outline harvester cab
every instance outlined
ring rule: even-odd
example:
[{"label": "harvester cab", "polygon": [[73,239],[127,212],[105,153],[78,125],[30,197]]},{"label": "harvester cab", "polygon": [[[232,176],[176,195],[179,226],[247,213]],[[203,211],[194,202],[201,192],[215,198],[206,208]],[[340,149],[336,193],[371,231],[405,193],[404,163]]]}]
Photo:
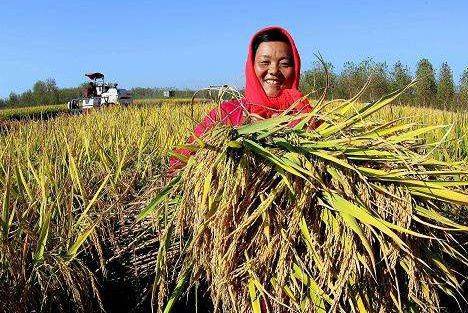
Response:
[{"label": "harvester cab", "polygon": [[85,75],[90,80],[83,90],[83,97],[71,100],[67,104],[70,111],[75,112],[81,112],[88,109],[116,104],[127,106],[133,103],[131,92],[125,89],[117,89],[117,83],[106,83],[104,79],[104,74],[98,72],[86,74]]}]

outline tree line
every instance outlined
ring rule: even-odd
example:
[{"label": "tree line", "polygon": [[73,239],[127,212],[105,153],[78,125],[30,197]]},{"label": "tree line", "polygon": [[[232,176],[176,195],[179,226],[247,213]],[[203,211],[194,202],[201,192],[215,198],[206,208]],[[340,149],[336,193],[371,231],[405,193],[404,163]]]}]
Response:
[{"label": "tree line", "polygon": [[[87,83],[84,83],[77,87],[65,88],[59,88],[56,83],[55,79],[51,78],[44,80],[40,80],[34,83],[32,89],[29,89],[22,93],[11,92],[7,99],[0,98],[0,107],[20,107],[46,105],[61,104],[68,102],[72,99],[81,97],[83,94],[83,89],[87,87]],[[174,88],[158,88],[160,87],[148,88],[137,87],[131,89],[134,99],[149,98],[163,98],[164,96],[163,92],[166,90],[173,90],[173,97],[180,98],[190,98],[194,94],[195,90],[184,89],[182,90]]]},{"label": "tree line", "polygon": [[[324,65],[320,62],[315,62],[311,68],[301,74],[300,89],[306,93],[316,90],[319,95],[324,91],[328,79],[327,99],[350,98],[356,95],[368,81],[368,86],[359,98],[363,101],[373,101],[392,91],[403,88],[411,82],[414,77],[418,77],[419,81],[414,88],[408,89],[398,100],[400,104],[431,107],[454,110],[461,109],[468,109],[468,68],[466,68],[457,85],[454,80],[452,71],[447,62],[442,63],[437,72],[428,59],[422,59],[418,62],[415,74],[411,73],[408,67],[398,60],[390,70],[385,62],[376,62],[370,58],[357,63],[349,61],[345,63],[340,73],[335,72],[334,67],[330,62]],[[70,100],[82,96],[82,91],[86,83],[77,87],[65,88],[59,88],[53,78],[37,81],[31,89],[19,94],[12,92],[6,99],[0,98],[0,107],[9,107],[47,105],[65,103]],[[173,90],[173,96],[177,98],[190,98],[195,91],[188,89],[181,90],[176,88],[147,88],[137,87],[131,89],[134,99],[147,98],[164,98],[164,90]]]},{"label": "tree line", "polygon": [[0,107],[22,107],[27,106],[50,105],[64,103],[74,98],[79,97],[82,93],[82,86],[67,88],[59,88],[54,79],[50,78],[45,80],[40,80],[34,83],[32,89],[29,89],[22,93],[11,92],[9,96],[6,99],[0,98]]},{"label": "tree line", "polygon": [[417,64],[415,75],[411,74],[409,67],[398,60],[390,70],[385,62],[376,62],[371,59],[366,59],[358,63],[350,62],[345,63],[340,73],[336,73],[332,64],[316,61],[311,68],[301,75],[300,87],[303,92],[310,92],[315,90],[318,94],[323,94],[328,79],[327,99],[343,98],[347,99],[356,95],[368,81],[368,85],[360,97],[361,101],[373,101],[392,91],[402,89],[406,86],[417,76],[418,82],[414,87],[407,90],[398,100],[400,104],[455,110],[462,109],[468,109],[468,68],[465,69],[458,83],[455,83],[452,71],[447,62],[442,63],[437,72],[428,59],[421,59]]}]

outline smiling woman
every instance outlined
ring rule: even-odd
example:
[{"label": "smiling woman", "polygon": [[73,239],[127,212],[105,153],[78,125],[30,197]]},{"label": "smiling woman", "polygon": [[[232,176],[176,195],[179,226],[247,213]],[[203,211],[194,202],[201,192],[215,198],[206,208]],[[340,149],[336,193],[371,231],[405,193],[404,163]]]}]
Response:
[{"label": "smiling woman", "polygon": [[[246,80],[245,85],[245,98],[226,101],[220,104],[219,108],[214,109],[195,127],[194,134],[188,141],[194,141],[194,136],[199,137],[219,123],[233,126],[247,123],[254,119],[270,118],[287,110],[291,115],[303,112],[309,112],[311,108],[308,102],[298,89],[301,63],[299,54],[293,39],[289,32],[280,27],[267,27],[256,33],[250,41],[245,69]],[[172,169],[182,167],[182,161],[173,157],[170,162]],[[179,149],[175,151],[186,156],[190,155],[190,151],[183,149]]]}]

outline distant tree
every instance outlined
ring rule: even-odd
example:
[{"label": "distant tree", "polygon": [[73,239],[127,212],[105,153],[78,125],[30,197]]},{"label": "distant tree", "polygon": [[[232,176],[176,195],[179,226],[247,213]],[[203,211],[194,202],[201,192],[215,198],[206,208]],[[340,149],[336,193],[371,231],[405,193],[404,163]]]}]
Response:
[{"label": "distant tree", "polygon": [[386,63],[377,63],[369,58],[357,64],[353,62],[346,62],[340,75],[336,80],[336,86],[335,91],[339,98],[349,98],[354,96],[364,87],[369,79],[369,86],[364,91],[361,97],[361,100],[366,101],[371,101],[376,100],[385,94],[389,91],[389,85],[388,72]]},{"label": "distant tree", "polygon": [[437,88],[437,103],[438,107],[443,108],[448,108],[453,106],[455,98],[455,88],[454,84],[452,71],[447,62],[443,62],[441,66],[439,73]]},{"label": "distant tree", "polygon": [[17,106],[19,103],[19,99],[18,94],[14,93],[16,92],[11,92],[7,101],[7,105],[10,106]]},{"label": "distant tree", "polygon": [[326,63],[326,71],[322,62],[316,61],[311,69],[307,70],[301,75],[300,86],[301,91],[305,94],[315,91],[315,93],[310,96],[317,98],[321,97],[327,85],[327,71],[328,73],[328,83],[327,98],[332,100],[333,96],[333,90],[336,76],[333,72],[333,66],[330,62]]},{"label": "distant tree", "polygon": [[163,96],[163,88],[150,88],[146,87],[146,88],[141,87],[137,87],[131,89],[133,96],[135,99],[152,98],[162,98]]},{"label": "distant tree", "polygon": [[78,86],[80,87],[64,88],[60,88],[58,91],[58,102],[56,103],[65,103],[71,100],[72,99],[80,97],[82,95],[82,91],[84,87],[85,86]]},{"label": "distant tree", "polygon": [[427,106],[432,106],[436,103],[437,87],[435,77],[434,70],[429,60],[425,59],[421,59],[418,63],[416,75],[419,80],[415,87],[415,97],[418,105]]},{"label": "distant tree", "polygon": [[39,105],[46,104],[46,103],[47,87],[46,83],[43,81],[39,80],[34,83],[32,91],[33,93],[34,103],[35,105]]},{"label": "distant tree", "polygon": [[35,83],[33,87],[33,93],[34,101],[36,105],[48,105],[55,104],[59,103],[59,88],[57,87],[55,79],[49,78],[44,81],[39,80]]},{"label": "distant tree", "polygon": [[464,106],[466,108],[468,108],[468,66],[464,71],[460,80],[460,87],[459,94],[460,104]]},{"label": "distant tree", "polygon": [[195,90],[187,89],[178,89],[174,87],[170,87],[164,88],[156,87],[150,88],[146,87],[144,88],[140,87],[136,87],[131,89],[132,94],[134,99],[151,98],[163,98],[163,92],[166,90],[174,90],[174,98],[191,98],[195,92]]},{"label": "distant tree", "polygon": [[366,93],[366,100],[371,101],[377,100],[381,97],[389,92],[390,87],[388,70],[387,65],[385,62],[380,63],[376,63],[371,61],[368,68],[370,76],[370,83],[368,89]]},{"label": "distant tree", "polygon": [[29,106],[34,105],[34,96],[32,91],[30,90],[28,90],[19,95],[19,104],[22,106]]},{"label": "distant tree", "polygon": [[351,61],[347,61],[343,66],[338,82],[338,90],[340,98],[350,98],[354,96],[364,85],[368,77],[368,73],[365,68],[365,64],[362,63],[358,65]]},{"label": "distant tree", "polygon": [[0,98],[0,107],[5,107],[7,104],[6,100],[2,98]]},{"label": "distant tree", "polygon": [[45,82],[46,90],[46,96],[45,100],[46,104],[50,105],[53,104],[57,104],[59,99],[59,90],[56,84],[56,80],[52,78],[48,78]]},{"label": "distant tree", "polygon": [[191,98],[195,92],[195,90],[189,89],[188,88],[184,89],[168,88],[175,91],[175,95],[173,95],[177,98]]},{"label": "distant tree", "polygon": [[[402,64],[401,61],[397,61],[394,65],[393,70],[390,75],[390,90],[393,91],[397,90],[401,90],[407,86],[412,80],[409,70],[407,66]],[[412,92],[411,90],[408,90],[398,98],[399,104],[403,103],[407,104],[411,102]]]}]

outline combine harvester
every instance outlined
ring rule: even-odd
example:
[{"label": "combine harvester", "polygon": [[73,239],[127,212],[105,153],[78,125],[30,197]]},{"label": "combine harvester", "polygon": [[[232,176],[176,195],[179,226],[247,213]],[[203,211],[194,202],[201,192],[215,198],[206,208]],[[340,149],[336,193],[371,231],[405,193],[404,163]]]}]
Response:
[{"label": "combine harvester", "polygon": [[73,99],[67,103],[68,110],[74,113],[79,113],[94,108],[117,104],[126,106],[131,105],[133,101],[131,92],[125,89],[117,89],[117,83],[105,83],[104,78],[104,74],[97,72],[84,75],[90,79],[90,81],[83,91],[83,97],[79,98]]}]

